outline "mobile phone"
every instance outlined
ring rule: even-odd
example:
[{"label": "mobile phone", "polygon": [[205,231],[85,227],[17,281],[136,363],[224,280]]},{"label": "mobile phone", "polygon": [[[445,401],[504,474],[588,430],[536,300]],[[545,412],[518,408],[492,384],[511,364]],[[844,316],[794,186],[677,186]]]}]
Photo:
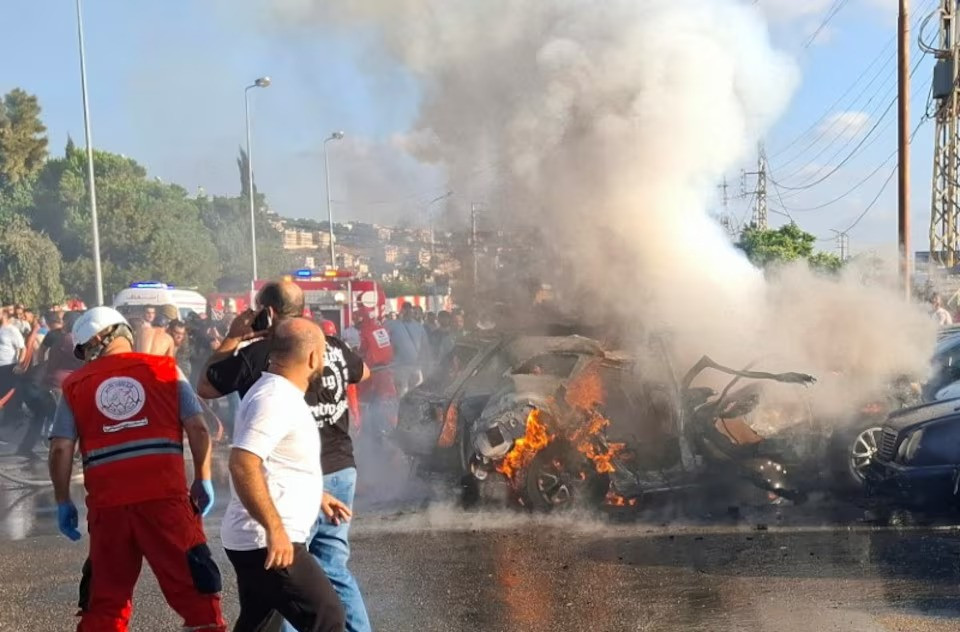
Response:
[{"label": "mobile phone", "polygon": [[270,316],[268,308],[262,308],[257,314],[251,324],[252,330],[255,332],[267,331],[272,325],[272,320]]}]

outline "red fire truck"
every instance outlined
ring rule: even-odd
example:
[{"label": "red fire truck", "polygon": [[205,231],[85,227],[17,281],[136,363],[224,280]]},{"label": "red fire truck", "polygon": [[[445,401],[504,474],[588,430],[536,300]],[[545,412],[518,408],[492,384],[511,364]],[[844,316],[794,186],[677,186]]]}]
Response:
[{"label": "red fire truck", "polygon": [[[356,279],[352,272],[341,270],[322,270],[302,269],[284,277],[284,280],[292,281],[304,291],[305,305],[315,318],[322,318],[333,321],[341,332],[352,323],[354,309],[363,308],[378,318],[383,316],[386,303],[386,297],[381,286],[375,281],[370,279]],[[216,294],[210,296],[210,305],[214,311],[223,312],[231,300],[238,313],[246,309],[250,304],[249,296],[236,294]],[[269,280],[256,280],[253,285],[254,292],[259,291]]]}]

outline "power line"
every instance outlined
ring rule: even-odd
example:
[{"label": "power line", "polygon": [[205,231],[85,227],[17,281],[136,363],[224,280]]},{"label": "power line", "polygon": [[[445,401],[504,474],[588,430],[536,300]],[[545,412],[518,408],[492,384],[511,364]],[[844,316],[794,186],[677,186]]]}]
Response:
[{"label": "power line", "polygon": [[[889,164],[890,161],[896,158],[898,151],[895,149],[890,155],[865,177],[840,196],[818,205],[811,207],[802,208],[786,207],[793,212],[810,212],[820,210],[830,206],[844,199],[856,191],[870,180],[885,167]],[[882,137],[882,133],[894,123],[894,119],[889,119],[887,123],[881,128],[880,133],[875,134],[872,139],[862,147],[860,153],[864,151]],[[791,194],[784,196],[788,199],[802,195],[802,191],[796,191]],[[923,118],[928,119],[934,118],[930,114],[926,114]],[[923,86],[914,91],[915,96]]]},{"label": "power line", "polygon": [[[777,185],[788,191],[798,191],[810,189],[822,183],[834,175],[856,156],[881,125],[897,102],[896,96],[890,102],[880,117],[867,133],[861,139],[854,148],[840,163],[821,178],[810,181],[798,186],[790,186],[778,182]],[[915,64],[910,76],[912,77],[918,69],[925,56],[923,56]],[[824,166],[817,170],[811,177],[816,178],[826,167]],[[841,152],[852,140],[852,139],[841,148]],[[838,152],[834,157],[840,153]]]},{"label": "power line", "polygon": [[829,201],[816,206],[803,208],[789,207],[792,212],[812,212],[826,208],[843,200],[855,192],[870,180],[886,166],[887,166],[892,159],[896,157],[897,151],[894,151],[891,155],[867,176],[841,195]]},{"label": "power line", "polygon": [[[871,202],[846,230],[842,231],[842,234],[847,234],[855,228],[862,220],[876,205],[889,184],[897,172],[899,165],[899,160],[892,170],[874,199]],[[923,118],[916,127],[912,133],[910,139],[911,145],[916,135],[927,121],[927,118]]]},{"label": "power line", "polygon": [[829,24],[844,7],[848,4],[849,0],[835,0],[835,2],[827,12],[824,18],[818,27],[810,36],[803,46],[804,49],[808,49],[812,45],[816,38]]},{"label": "power line", "polygon": [[[812,149],[838,125],[840,119],[835,117],[828,122],[827,120],[830,115],[835,114],[834,107],[840,102],[836,102],[808,131],[812,131],[818,127],[819,131],[813,139],[791,158],[779,164],[784,168],[802,158],[806,152]],[[890,75],[881,87],[873,93],[863,105],[858,105],[860,100],[882,75],[886,68],[883,65],[860,91],[843,111],[848,111],[852,109],[862,109],[870,105],[880,94],[889,92],[896,78]],[[885,61],[888,65],[895,60],[895,51],[886,56]],[[777,154],[782,155],[786,152],[786,148]],[[837,140],[835,139],[828,143],[827,147]],[[855,104],[859,107],[854,108]]]},{"label": "power line", "polygon": [[[805,152],[813,147],[831,128],[832,124],[825,127],[821,125],[836,109],[861,83],[878,63],[884,60],[879,69],[871,78],[869,82],[844,109],[848,110],[854,107],[867,90],[875,83],[885,70],[890,71],[890,63],[895,57],[896,36],[891,36],[875,56],[853,81],[846,82],[847,86],[843,93],[824,110],[818,118],[781,148],[769,155],[771,160],[778,159],[820,127],[820,134],[793,158],[780,164],[781,168],[791,164]],[[926,0],[921,6],[918,12],[919,17],[933,10],[933,5],[939,0]],[[928,19],[918,17],[914,26],[917,27]]]}]

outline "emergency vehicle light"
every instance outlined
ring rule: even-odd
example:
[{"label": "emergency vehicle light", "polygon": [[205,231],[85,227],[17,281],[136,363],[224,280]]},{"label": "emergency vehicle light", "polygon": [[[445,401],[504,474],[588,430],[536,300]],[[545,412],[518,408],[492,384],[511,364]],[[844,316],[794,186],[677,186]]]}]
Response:
[{"label": "emergency vehicle light", "polygon": [[130,288],[137,289],[170,289],[173,287],[162,282],[152,281],[144,281],[142,282],[137,282],[131,283]]},{"label": "emergency vehicle light", "polygon": [[300,269],[295,272],[295,276],[298,278],[311,278],[313,275],[313,271],[310,269]]}]

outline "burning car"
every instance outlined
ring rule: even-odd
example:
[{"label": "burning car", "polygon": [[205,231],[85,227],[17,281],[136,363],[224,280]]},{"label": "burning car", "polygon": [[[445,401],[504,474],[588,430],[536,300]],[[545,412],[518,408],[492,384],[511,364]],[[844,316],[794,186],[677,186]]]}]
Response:
[{"label": "burning car", "polygon": [[[522,505],[543,510],[572,504],[578,498],[615,505],[636,505],[645,497],[701,486],[710,481],[747,480],[778,496],[800,500],[804,493],[788,481],[786,468],[765,450],[765,441],[744,420],[757,408],[764,383],[810,384],[814,378],[798,373],[776,374],[734,370],[704,358],[681,379],[675,379],[665,359],[658,366],[665,379],[653,379],[634,357],[605,350],[598,342],[577,336],[555,337],[508,336],[498,339],[465,341],[440,375],[402,400],[397,438],[407,452],[417,456],[428,470],[459,470],[469,497],[494,480],[507,485],[513,498]],[[722,391],[691,385],[708,368],[732,378]]]}]

